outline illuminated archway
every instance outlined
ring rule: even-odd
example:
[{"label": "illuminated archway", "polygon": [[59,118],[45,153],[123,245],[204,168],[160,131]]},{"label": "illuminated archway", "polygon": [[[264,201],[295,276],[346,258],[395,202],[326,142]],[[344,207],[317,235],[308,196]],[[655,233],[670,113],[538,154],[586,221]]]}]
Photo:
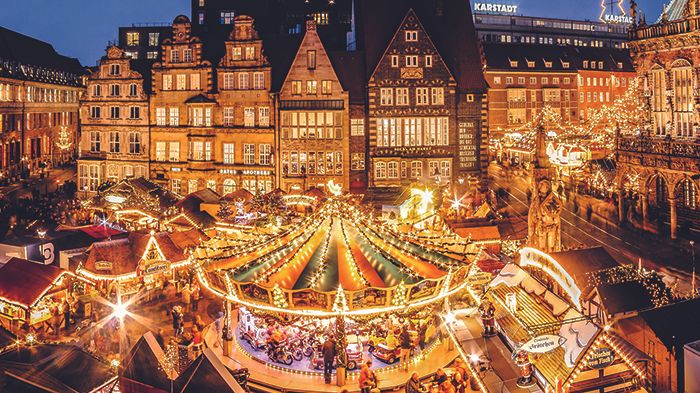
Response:
[{"label": "illuminated archway", "polygon": [[580,299],[581,297],[581,291],[575,283],[573,279],[569,274],[552,256],[537,249],[529,247],[525,247],[520,250],[521,259],[520,257],[520,267],[533,267],[544,272],[556,282],[558,283],[562,290],[566,292],[574,306],[580,311],[581,307]]}]

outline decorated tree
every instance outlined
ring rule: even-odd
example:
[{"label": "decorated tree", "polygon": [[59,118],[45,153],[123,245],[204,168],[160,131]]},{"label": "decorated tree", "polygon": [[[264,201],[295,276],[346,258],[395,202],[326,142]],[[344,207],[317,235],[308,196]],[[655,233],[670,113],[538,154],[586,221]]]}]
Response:
[{"label": "decorated tree", "polygon": [[276,307],[281,308],[287,308],[288,306],[288,302],[286,296],[286,295],[281,289],[278,284],[275,284],[275,285],[272,292],[273,298],[273,303]]},{"label": "decorated tree", "polygon": [[344,313],[349,310],[344,292],[342,286],[339,286],[337,292],[333,307],[334,312],[338,313],[335,323],[335,329],[334,333],[336,345],[337,361],[337,368],[345,368],[347,364],[347,356],[346,352],[347,342],[344,317]]},{"label": "decorated tree", "polygon": [[392,306],[405,306],[408,302],[408,291],[403,281],[395,288],[392,299]]},{"label": "decorated tree", "polygon": [[225,221],[229,221],[235,213],[229,201],[223,200],[220,202],[220,206],[218,211],[216,215],[218,219]]}]

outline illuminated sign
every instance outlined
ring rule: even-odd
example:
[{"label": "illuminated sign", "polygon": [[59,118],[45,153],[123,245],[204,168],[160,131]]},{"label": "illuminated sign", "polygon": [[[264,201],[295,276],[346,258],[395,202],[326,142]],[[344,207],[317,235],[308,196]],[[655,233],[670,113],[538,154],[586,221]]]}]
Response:
[{"label": "illuminated sign", "polygon": [[112,270],[113,266],[112,262],[104,261],[99,261],[95,263],[95,269],[99,271]]},{"label": "illuminated sign", "polygon": [[601,369],[606,367],[614,363],[615,359],[615,353],[609,348],[605,347],[601,347],[594,350],[590,353],[587,363],[588,366],[593,369]]},{"label": "illuminated sign", "polygon": [[529,247],[525,247],[520,250],[521,257],[520,260],[520,267],[532,266],[546,273],[559,284],[559,285],[569,296],[569,297],[578,310],[581,310],[580,298],[581,296],[581,290],[578,288],[573,279],[563,267],[551,256],[539,250]]},{"label": "illuminated sign", "polygon": [[599,20],[605,23],[616,24],[631,24],[634,22],[631,16],[628,16],[625,11],[622,4],[623,0],[601,0],[601,8],[602,8]]},{"label": "illuminated sign", "polygon": [[541,354],[549,352],[563,345],[566,340],[565,338],[557,335],[541,335],[531,339],[523,345],[520,349],[525,351],[531,353]]},{"label": "illuminated sign", "polygon": [[473,122],[460,122],[458,126],[458,130],[459,150],[458,154],[459,160],[459,168],[463,170],[472,170],[477,169],[478,162],[477,161],[477,142],[476,133],[477,135],[476,124]]},{"label": "illuminated sign", "polygon": [[518,5],[508,4],[488,3],[478,2],[474,2],[474,12],[496,13],[503,14],[517,14]]}]

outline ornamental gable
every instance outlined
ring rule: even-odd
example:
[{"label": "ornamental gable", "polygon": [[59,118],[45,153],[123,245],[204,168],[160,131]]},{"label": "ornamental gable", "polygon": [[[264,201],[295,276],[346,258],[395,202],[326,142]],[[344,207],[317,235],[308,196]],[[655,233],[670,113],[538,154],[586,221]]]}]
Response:
[{"label": "ornamental gable", "polygon": [[415,13],[411,8],[407,13],[397,30],[372,74],[370,78],[370,84],[393,86],[414,86],[418,85],[437,86],[455,85],[455,80],[447,67],[430,37]]}]

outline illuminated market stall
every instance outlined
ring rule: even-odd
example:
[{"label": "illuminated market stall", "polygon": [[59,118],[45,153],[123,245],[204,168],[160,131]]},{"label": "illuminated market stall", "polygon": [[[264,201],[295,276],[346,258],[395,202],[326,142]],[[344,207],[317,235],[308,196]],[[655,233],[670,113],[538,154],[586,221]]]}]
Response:
[{"label": "illuminated market stall", "polygon": [[548,392],[575,392],[598,391],[602,389],[607,392],[644,392],[645,366],[648,358],[611,331],[598,325],[581,311],[581,292],[567,271],[548,255],[527,247],[522,250],[519,264],[512,263],[505,266],[490,284],[480,307],[485,325],[493,321],[497,331],[512,351],[514,361],[522,373],[517,383],[521,386],[527,386],[537,382]]},{"label": "illuminated market stall", "polygon": [[[445,298],[464,289],[471,262],[444,244],[420,241],[340,200],[331,199],[320,206],[318,210],[273,236],[263,236],[253,241],[225,240],[219,236],[193,250],[193,261],[204,286],[226,300],[240,305],[236,338],[239,347],[248,355],[277,368],[299,373],[313,373],[323,366],[318,361],[318,345],[328,337],[334,336],[339,349],[338,363],[346,366],[348,370],[359,369],[362,360],[369,357],[376,358],[373,367],[388,371],[400,368],[398,338],[403,329],[407,330],[416,349],[411,359],[411,366],[444,344],[438,337]],[[284,339],[280,354],[262,350],[280,330]],[[457,355],[452,351],[452,358],[438,360],[446,364]]]}]

